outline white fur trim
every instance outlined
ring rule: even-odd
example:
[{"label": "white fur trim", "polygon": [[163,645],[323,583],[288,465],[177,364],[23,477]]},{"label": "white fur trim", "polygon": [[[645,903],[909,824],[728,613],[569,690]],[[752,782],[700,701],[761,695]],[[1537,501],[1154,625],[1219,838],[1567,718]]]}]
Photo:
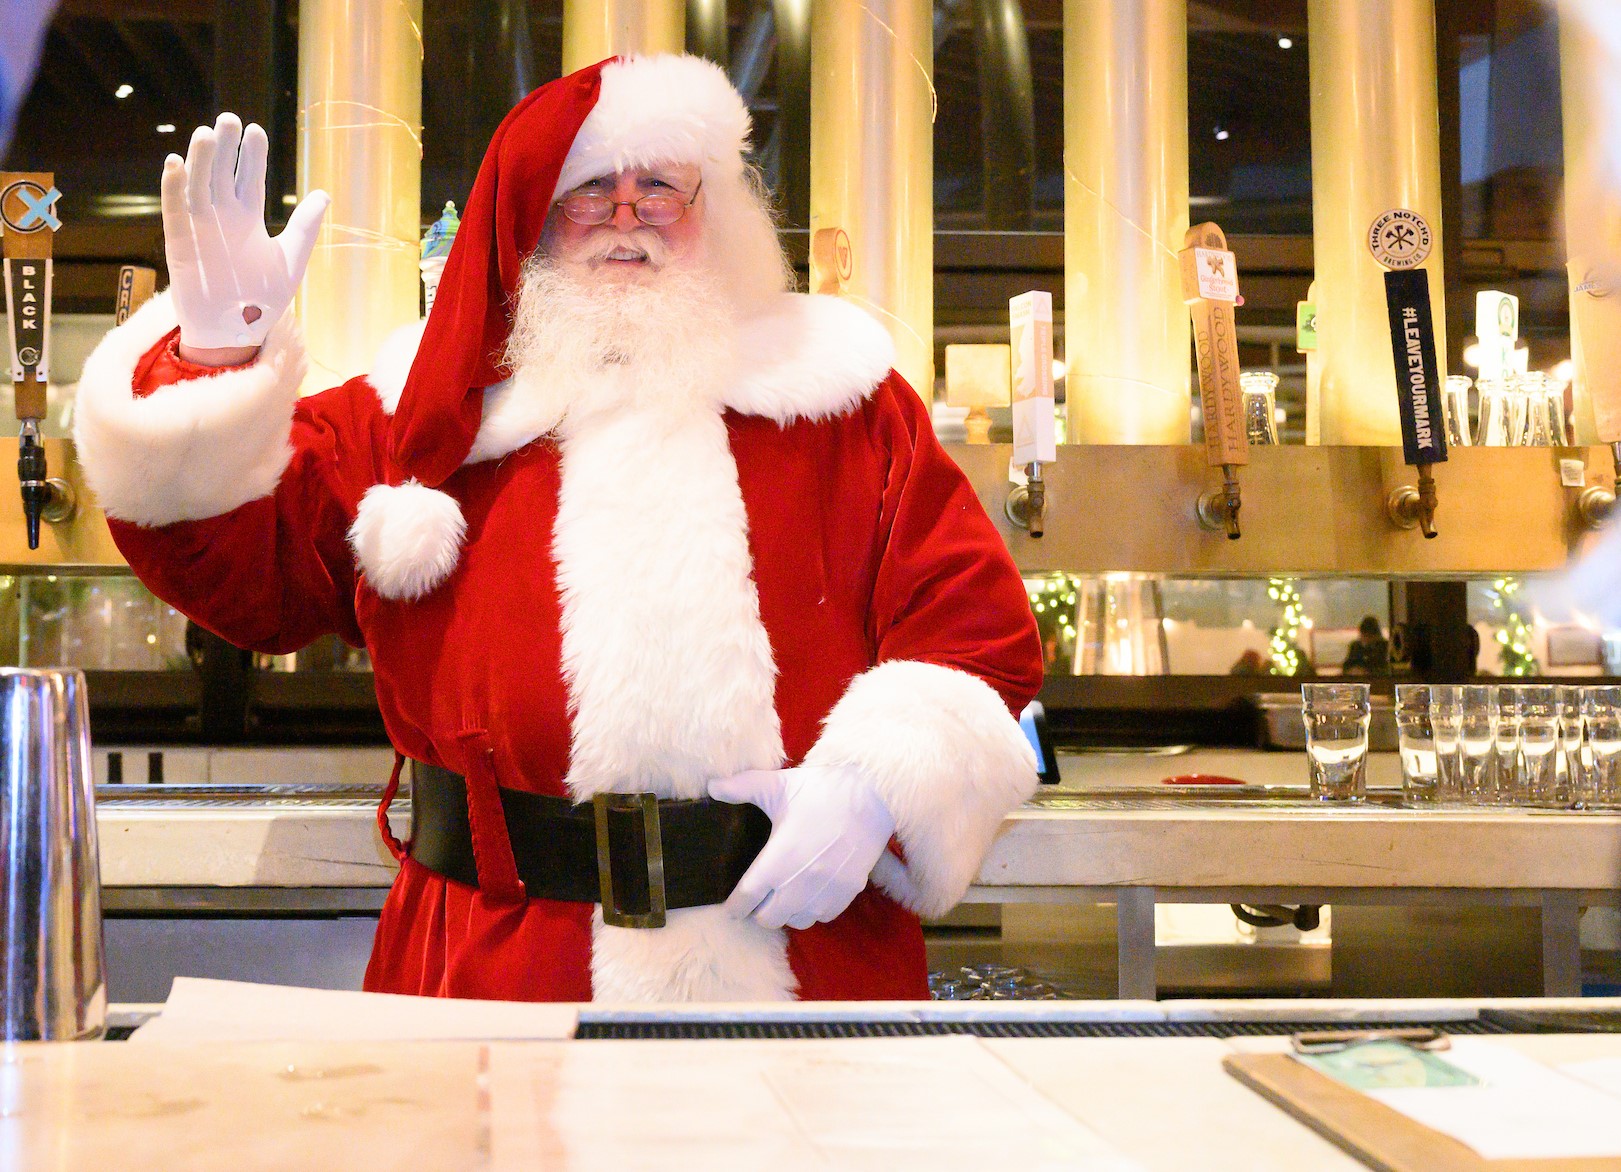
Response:
[{"label": "white fur trim", "polygon": [[397,327],[388,335],[375,357],[368,379],[377,394],[384,413],[391,416],[395,412],[424,333],[426,318]]},{"label": "white fur trim", "polygon": [[575,138],[562,169],[555,194],[567,192],[585,181],[630,168],[670,162],[699,165],[706,178],[740,176],[751,123],[745,104],[720,67],[695,56],[657,55],[628,58],[603,68],[599,98]]},{"label": "white fur trim", "polygon": [[288,314],[271,329],[258,359],[250,366],[183,381],[137,399],[132,386],[137,363],[178,324],[168,292],[153,298],[125,323],[109,332],[86,360],[76,394],[74,440],[88,482],[107,516],[150,527],[217,516],[272,493],[291,458],[291,421],[306,365],[297,323]]},{"label": "white fur trim", "polygon": [[787,960],[785,933],[765,928],[751,920],[737,921],[719,905],[670,911],[663,929],[639,930],[604,926],[599,911],[593,925],[592,976],[594,1000],[605,1002],[720,1001],[791,1001],[796,983]]},{"label": "white fur trim", "polygon": [[446,493],[409,480],[399,486],[375,485],[364,494],[347,536],[368,584],[381,598],[410,602],[434,590],[455,570],[465,534],[465,522],[458,502]]},{"label": "white fur trim", "polygon": [[[723,393],[721,405],[741,413],[767,417],[785,425],[798,419],[815,421],[843,415],[868,397],[894,366],[894,343],[881,325],[858,307],[833,297],[784,293],[767,309],[742,323],[740,368],[746,373]],[[486,388],[481,426],[467,460],[468,464],[507,456],[555,428],[568,406],[550,395],[540,370],[530,379],[521,375]],[[422,324],[416,323],[397,330],[385,344],[369,376],[385,413],[394,412],[421,338]]]},{"label": "white fur trim", "polygon": [[[562,608],[563,668],[573,715],[568,789],[578,800],[612,788],[688,798],[704,795],[708,780],[752,768],[779,768],[785,759],[774,701],[775,667],[753,580],[744,509],[724,420],[713,408],[696,402],[683,411],[618,411],[575,422],[561,440],[561,490],[553,543]],[[782,933],[732,918],[717,907],[673,913],[665,930],[637,931],[597,927],[592,950],[596,997],[650,1000],[693,997],[767,999],[788,997],[792,988]],[[613,492],[603,492],[604,468],[613,468]]]},{"label": "white fur trim", "polygon": [[872,781],[894,817],[906,858],[907,885],[884,883],[887,892],[923,916],[943,915],[961,899],[1005,817],[1033,794],[1038,781],[1033,750],[997,693],[981,679],[958,670],[916,661],[889,661],[857,677],[828,716],[822,734],[805,759],[807,765],[854,766]]},{"label": "white fur trim", "polygon": [[845,414],[869,396],[895,365],[894,342],[882,325],[854,304],[826,295],[783,294],[776,304],[744,324],[740,369],[745,373],[723,398],[724,405],[742,413],[769,417],[784,425],[798,419],[816,421]]},{"label": "white fur trim", "polygon": [[542,378],[520,374],[485,389],[480,427],[465,462],[469,464],[500,458],[525,446],[555,428],[565,413],[566,405]]}]

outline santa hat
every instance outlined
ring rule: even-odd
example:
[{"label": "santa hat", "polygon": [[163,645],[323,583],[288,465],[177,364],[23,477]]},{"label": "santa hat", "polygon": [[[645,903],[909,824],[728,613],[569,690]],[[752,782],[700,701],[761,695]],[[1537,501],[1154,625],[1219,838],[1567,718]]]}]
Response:
[{"label": "santa hat", "polygon": [[698,164],[707,188],[742,181],[750,119],[741,98],[718,66],[691,56],[661,55],[607,60],[547,84],[527,96],[500,124],[486,153],[438,287],[437,299],[392,420],[391,457],[400,477],[437,487],[465,461],[480,426],[484,389],[510,374],[501,365],[522,263],[535,250],[553,198],[594,177],[657,163]]}]

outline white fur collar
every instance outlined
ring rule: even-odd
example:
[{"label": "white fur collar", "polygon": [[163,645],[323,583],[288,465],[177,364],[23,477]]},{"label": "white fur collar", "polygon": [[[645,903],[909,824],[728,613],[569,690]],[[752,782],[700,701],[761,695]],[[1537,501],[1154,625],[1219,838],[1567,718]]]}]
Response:
[{"label": "white fur collar", "polygon": [[[894,345],[885,329],[869,315],[848,302],[824,295],[783,294],[773,305],[743,325],[741,376],[722,396],[722,405],[743,414],[763,416],[785,425],[799,419],[820,420],[846,414],[864,400],[888,374],[894,363]],[[554,428],[559,420],[558,406],[541,398],[513,394],[513,379],[487,387],[482,425],[467,461],[471,463],[498,458],[520,448]],[[424,323],[418,322],[397,329],[383,345],[369,377],[386,414],[394,413],[422,337]]]}]

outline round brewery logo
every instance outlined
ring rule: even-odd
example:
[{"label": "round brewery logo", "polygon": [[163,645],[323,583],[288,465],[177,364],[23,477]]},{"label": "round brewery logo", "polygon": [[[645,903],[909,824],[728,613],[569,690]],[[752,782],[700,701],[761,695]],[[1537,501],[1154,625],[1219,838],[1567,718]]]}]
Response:
[{"label": "round brewery logo", "polygon": [[853,274],[853,248],[846,231],[842,227],[837,230],[833,248],[836,272],[841,282],[849,282]]},{"label": "round brewery logo", "polygon": [[1581,281],[1576,286],[1574,291],[1578,294],[1586,294],[1594,298],[1601,298],[1609,296],[1614,290],[1612,284],[1607,278],[1607,274],[1600,270],[1589,270]]},{"label": "round brewery logo", "polygon": [[60,194],[54,187],[48,191],[32,180],[19,180],[8,185],[0,194],[0,220],[4,221],[5,231],[29,234],[50,226],[53,231],[61,226],[54,209]]},{"label": "round brewery logo", "polygon": [[1422,264],[1431,253],[1433,245],[1432,232],[1424,218],[1417,213],[1406,209],[1394,209],[1379,216],[1371,227],[1368,240],[1370,251],[1377,262],[1387,268],[1401,270],[1414,268]]}]

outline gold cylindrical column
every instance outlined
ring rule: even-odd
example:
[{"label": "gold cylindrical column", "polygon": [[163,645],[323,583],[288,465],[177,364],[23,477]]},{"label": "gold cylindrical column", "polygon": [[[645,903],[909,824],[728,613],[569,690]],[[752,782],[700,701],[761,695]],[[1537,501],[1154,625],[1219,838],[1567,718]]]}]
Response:
[{"label": "gold cylindrical column", "polygon": [[310,263],[299,304],[310,360],[307,388],[320,389],[369,369],[388,332],[419,316],[419,268],[421,137],[421,0],[304,0],[299,10],[298,192],[324,188],[334,198]]},{"label": "gold cylindrical column", "polygon": [[1187,0],[1065,0],[1063,11],[1065,148],[1065,361],[1070,441],[1097,443],[1186,443],[1190,438],[1190,325],[1182,297],[1179,255],[1188,225],[1187,106]]},{"label": "gold cylindrical column", "polygon": [[564,0],[563,21],[562,71],[565,75],[615,55],[667,53],[680,53],[685,50],[686,0]]},{"label": "gold cylindrical column", "polygon": [[897,346],[897,370],[930,402],[933,388],[933,158],[932,5],[926,0],[818,0],[811,15],[811,289],[834,289],[871,312],[887,326]]},{"label": "gold cylindrical column", "polygon": [[1446,350],[1434,0],[1308,0],[1315,270],[1320,375],[1318,435],[1322,444],[1393,445],[1401,443],[1396,381],[1383,276],[1367,245],[1371,226],[1381,213],[1401,207],[1421,214],[1433,232],[1433,249],[1426,263],[1438,355],[1443,378]]},{"label": "gold cylindrical column", "polygon": [[[1621,113],[1604,100],[1620,65],[1594,31],[1590,22],[1604,18],[1599,5],[1587,0],[1562,0],[1559,20],[1563,126],[1565,225],[1571,289],[1571,340],[1575,371],[1573,413],[1577,444],[1588,444],[1618,439],[1612,419],[1621,411],[1607,406],[1621,397],[1621,289],[1617,286],[1616,258],[1621,255],[1621,177],[1607,152],[1621,130]],[[1606,397],[1605,428],[1597,425],[1594,408],[1595,381],[1597,393]]]}]

